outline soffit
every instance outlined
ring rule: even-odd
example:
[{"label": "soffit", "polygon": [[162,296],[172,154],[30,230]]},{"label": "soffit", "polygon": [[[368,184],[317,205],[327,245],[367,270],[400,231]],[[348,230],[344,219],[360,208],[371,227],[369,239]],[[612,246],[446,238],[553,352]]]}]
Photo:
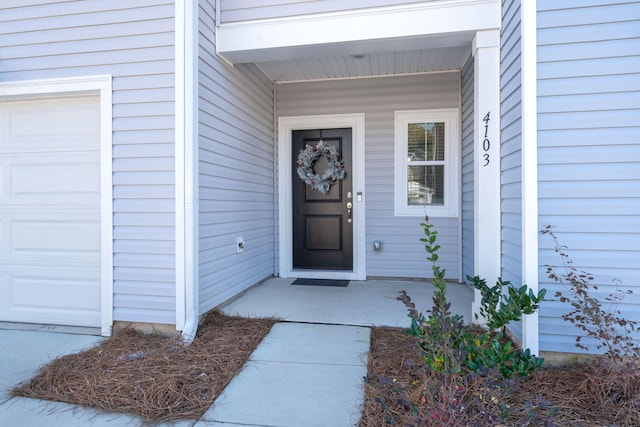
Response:
[{"label": "soffit", "polygon": [[274,82],[284,82],[341,78],[351,78],[448,71],[461,69],[471,52],[471,45],[469,43],[461,46],[379,52],[358,52],[350,54],[308,58],[297,58],[288,60],[256,62],[260,69]]}]

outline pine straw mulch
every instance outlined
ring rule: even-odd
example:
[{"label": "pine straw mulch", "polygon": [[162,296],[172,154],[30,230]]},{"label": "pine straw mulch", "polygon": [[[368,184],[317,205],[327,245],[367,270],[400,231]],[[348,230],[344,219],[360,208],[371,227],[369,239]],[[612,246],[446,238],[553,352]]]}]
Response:
[{"label": "pine straw mulch", "polygon": [[[602,359],[586,364],[577,364],[564,367],[542,369],[517,382],[511,395],[506,398],[511,413],[506,420],[486,422],[481,420],[488,415],[482,413],[469,397],[469,393],[461,398],[470,403],[462,416],[459,402],[455,410],[451,410],[452,405],[442,405],[440,414],[450,411],[448,415],[430,418],[427,422],[416,423],[417,417],[410,412],[416,409],[423,414],[434,414],[433,410],[424,408],[429,403],[438,404],[430,395],[426,400],[419,387],[430,381],[424,369],[415,369],[420,358],[416,350],[414,338],[392,328],[373,328],[367,380],[365,384],[365,401],[360,427],[377,427],[387,425],[410,426],[467,426],[471,425],[488,426],[532,426],[536,425],[593,427],[598,426],[640,426],[640,371],[636,363],[633,368],[616,367]],[[408,399],[403,402],[399,400],[399,390]],[[467,384],[468,390],[472,390],[473,384]],[[546,401],[549,405],[537,404]],[[408,402],[417,406],[407,406]],[[428,398],[433,401],[425,403]]]},{"label": "pine straw mulch", "polygon": [[225,316],[217,312],[211,312],[204,319],[192,344],[187,346],[182,344],[179,338],[171,338],[142,334],[133,330],[126,330],[102,342],[97,346],[81,353],[63,356],[42,367],[35,377],[11,390],[13,395],[71,403],[107,412],[117,412],[137,415],[147,422],[161,422],[185,419],[196,419],[203,415],[223,389],[242,368],[252,352],[276,323],[276,319],[251,319]]},{"label": "pine straw mulch", "polygon": [[[208,313],[192,345],[184,346],[179,339],[142,334],[132,330],[126,330],[81,353],[60,357],[41,369],[34,378],[12,390],[12,395],[72,403],[107,412],[118,412],[137,415],[149,423],[200,418],[240,369],[277,320],[228,317],[216,312]],[[640,369],[618,370],[605,362],[540,370],[519,381],[508,401],[512,414],[502,424],[495,422],[483,423],[481,411],[471,403],[463,418],[459,412],[420,424],[415,424],[406,406],[398,401],[398,390],[403,390],[409,402],[427,412],[421,386],[430,380],[424,376],[425,369],[416,369],[420,359],[413,338],[394,328],[373,328],[362,417],[360,427],[378,427],[386,425],[411,426],[530,426],[537,425],[593,427],[610,426],[628,427],[640,425]],[[440,409],[449,412],[451,405],[442,405]],[[535,404],[546,401],[548,405]]]}]

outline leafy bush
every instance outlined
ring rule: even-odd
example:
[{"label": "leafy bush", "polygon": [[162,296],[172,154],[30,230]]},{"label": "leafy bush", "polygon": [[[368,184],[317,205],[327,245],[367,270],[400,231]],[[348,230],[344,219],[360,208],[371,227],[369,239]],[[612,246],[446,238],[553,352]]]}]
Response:
[{"label": "leafy bush", "polygon": [[[498,278],[495,286],[489,287],[484,279],[477,276],[467,278],[474,287],[481,292],[480,314],[486,321],[486,326],[490,331],[479,334],[474,348],[472,345],[467,364],[473,371],[496,367],[504,378],[512,378],[516,376],[526,376],[531,370],[541,368],[544,360],[532,355],[529,349],[522,350],[515,348],[510,340],[505,339],[503,329],[509,322],[521,320],[523,314],[532,314],[537,310],[546,293],[545,289],[540,290],[536,296],[526,285],[517,288],[509,282]],[[474,317],[479,317],[477,312]]]},{"label": "leafy bush", "polygon": [[[508,281],[504,281],[499,277],[495,286],[490,288],[487,284],[485,280],[477,276],[473,277],[467,276],[472,286],[479,290],[482,296],[481,301],[480,314],[487,322],[486,326],[491,330],[497,330],[502,328],[512,321],[517,321],[521,319],[523,314],[533,314],[538,308],[546,293],[545,289],[540,290],[537,296],[525,285],[517,288]],[[478,320],[477,312],[474,317]],[[506,287],[507,293],[503,293]]]},{"label": "leafy bush", "polygon": [[499,279],[495,287],[489,287],[484,279],[478,277],[468,278],[473,286],[480,291],[482,296],[480,314],[486,319],[489,330],[472,329],[464,324],[461,316],[452,314],[446,296],[445,270],[438,265],[438,252],[440,247],[437,243],[437,232],[427,218],[422,224],[425,236],[419,240],[424,243],[427,254],[427,260],[432,264],[434,290],[433,305],[427,316],[417,311],[409,296],[403,290],[399,298],[408,308],[411,321],[410,333],[415,337],[422,352],[425,361],[432,370],[439,373],[460,373],[464,371],[471,371],[481,373],[497,370],[502,378],[512,378],[516,376],[525,376],[530,371],[542,366],[543,359],[531,355],[529,350],[516,349],[511,342],[506,339],[502,330],[509,322],[520,320],[523,314],[531,314],[537,309],[545,294],[544,288],[536,295],[524,285],[517,289],[510,282]]},{"label": "leafy bush", "polygon": [[[523,314],[534,313],[545,294],[544,289],[536,295],[525,286],[517,288],[507,281],[500,280],[491,288],[479,277],[469,278],[472,285],[480,291],[482,296],[480,313],[486,320],[489,329],[464,324],[462,316],[451,314],[451,304],[447,301],[445,271],[438,264],[440,247],[437,243],[437,232],[427,218],[421,225],[425,235],[419,240],[424,243],[433,274],[432,283],[434,287],[433,304],[426,314],[420,313],[404,290],[398,298],[408,308],[411,325],[408,333],[415,338],[422,360],[412,365],[415,371],[412,391],[396,388],[392,380],[388,383],[397,399],[394,403],[379,401],[386,414],[387,423],[394,425],[398,417],[397,408],[403,408],[402,426],[417,426],[495,425],[507,419],[511,410],[509,403],[515,378],[526,376],[530,371],[541,367],[543,360],[531,354],[529,350],[518,349],[504,336],[503,327],[510,322],[520,320]],[[531,405],[528,414],[535,418],[539,408],[545,402],[538,402]],[[536,418],[538,426],[549,420]]]},{"label": "leafy bush", "polygon": [[427,222],[421,223],[425,236],[419,240],[425,243],[425,248],[428,254],[427,260],[431,262],[433,274],[432,283],[434,287],[433,306],[428,312],[428,318],[421,313],[417,311],[409,296],[403,291],[398,299],[402,301],[408,309],[411,320],[410,332],[417,340],[420,347],[424,353],[424,358],[427,363],[434,371],[442,373],[458,373],[463,367],[463,363],[466,358],[466,348],[464,344],[464,331],[462,315],[452,315],[450,308],[451,304],[447,301],[446,292],[445,270],[437,264],[440,246],[436,244],[438,231],[433,230],[433,225],[428,223],[428,217]]}]

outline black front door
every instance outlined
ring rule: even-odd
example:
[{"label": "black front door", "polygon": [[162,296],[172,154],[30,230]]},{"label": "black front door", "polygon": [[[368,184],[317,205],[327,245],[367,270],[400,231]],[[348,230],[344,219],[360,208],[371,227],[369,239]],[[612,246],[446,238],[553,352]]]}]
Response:
[{"label": "black front door", "polygon": [[[353,231],[352,164],[352,130],[349,128],[339,129],[302,130],[292,132],[292,148],[293,236],[293,269],[353,270]],[[297,174],[297,157],[307,144],[314,147],[321,141],[326,145],[333,145],[340,155],[346,171],[344,178],[336,181],[330,188],[327,194],[311,188]],[[314,174],[322,175],[328,164],[326,157],[320,156],[313,165]]]}]

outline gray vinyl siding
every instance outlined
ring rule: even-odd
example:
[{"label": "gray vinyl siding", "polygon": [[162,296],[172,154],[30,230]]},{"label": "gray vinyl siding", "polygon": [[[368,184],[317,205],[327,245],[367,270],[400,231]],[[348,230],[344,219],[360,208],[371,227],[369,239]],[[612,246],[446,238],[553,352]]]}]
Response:
[{"label": "gray vinyl siding", "polygon": [[[640,1],[591,2],[538,0],[538,100],[539,218],[540,226],[551,225],[577,268],[594,274],[599,290],[594,294],[602,300],[613,290],[613,279],[620,279],[622,289],[633,289],[634,294],[625,298],[620,308],[623,316],[636,321],[640,320],[640,245],[640,107]],[[545,303],[540,312],[541,349],[550,351],[575,352],[574,339],[577,329],[559,318],[571,308],[556,301]],[[546,236],[540,236],[540,286],[549,289],[548,295],[553,295],[558,287],[545,276],[545,265],[558,265],[560,259],[552,250],[552,241]]]},{"label": "gray vinyl siding", "polygon": [[135,0],[112,2],[98,0],[76,1],[55,1],[3,0],[0,4],[0,82],[109,74],[113,75],[113,122],[114,320],[175,324],[174,160],[174,1],[150,0]]},{"label": "gray vinyl siding", "polygon": [[[425,261],[426,253],[423,245],[418,239],[424,235],[419,225],[424,219],[420,217],[394,216],[394,115],[396,110],[407,110],[449,108],[460,108],[460,81],[458,72],[434,74],[278,84],[277,111],[279,117],[332,114],[365,113],[365,166],[366,182],[364,198],[366,203],[366,222],[367,276],[406,277],[431,277],[430,265]],[[440,218],[432,217],[432,221],[439,233],[439,242],[441,246],[441,266],[447,270],[447,278],[458,279],[460,273],[459,258],[459,235],[458,218]],[[378,253],[372,250],[373,240],[382,240],[384,249]]]},{"label": "gray vinyl siding", "polygon": [[462,203],[462,277],[465,282],[468,275],[474,276],[474,157],[474,58],[470,56],[461,71],[461,119],[462,125],[461,129],[462,141],[461,159],[462,177],[461,197]]},{"label": "gray vinyl siding", "polygon": [[[199,202],[200,313],[205,312],[218,305],[274,273],[274,170],[273,83],[254,65],[237,65],[231,69],[216,57],[213,30],[215,26],[214,2],[201,1],[199,12]],[[237,254],[236,237],[242,236],[245,243],[245,251]]]},{"label": "gray vinyl siding", "polygon": [[[501,277],[517,286],[522,285],[522,193],[521,170],[522,157],[521,88],[520,0],[509,0],[502,3],[502,21],[500,67],[501,136]],[[521,340],[521,327],[513,324],[510,329],[516,339]]]},{"label": "gray vinyl siding", "polygon": [[332,12],[337,12],[384,6],[400,5],[425,2],[422,0],[360,0],[356,2],[341,0],[271,0],[267,1],[259,0],[221,0],[221,23],[225,24],[234,22],[252,20],[287,17],[309,14]]}]

